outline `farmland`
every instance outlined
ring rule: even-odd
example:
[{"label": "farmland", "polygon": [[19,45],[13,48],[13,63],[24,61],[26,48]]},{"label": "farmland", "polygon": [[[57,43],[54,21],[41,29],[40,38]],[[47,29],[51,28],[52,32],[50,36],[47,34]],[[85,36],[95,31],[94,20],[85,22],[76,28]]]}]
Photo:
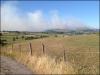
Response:
[{"label": "farmland", "polygon": [[[24,36],[26,35],[17,35],[17,36],[19,39],[13,42],[13,37],[8,35],[3,35],[2,37],[8,40],[10,43],[6,45],[1,48],[1,55],[3,55],[11,57],[22,63],[26,65],[31,69],[34,71],[36,71],[36,74],[99,74],[99,36],[98,34],[94,34],[86,35],[88,34],[78,35],[73,35],[71,36],[63,34],[50,34],[38,33],[38,36],[43,35],[41,36],[46,35],[46,37],[34,38],[29,40],[22,39],[22,36],[26,37]],[[30,50],[32,50],[31,52],[31,56],[30,54]],[[30,45],[31,43],[31,47],[30,49]],[[37,64],[35,63],[36,61],[37,63]],[[13,49],[12,47],[13,44]]]},{"label": "farmland", "polygon": [[39,1],[29,0],[25,1],[13,0],[1,0],[0,3],[1,7],[1,12],[0,37],[0,75],[20,75],[35,74],[35,75],[39,74],[46,75],[51,74],[57,75],[55,74],[61,75],[65,74],[66,75],[73,75],[71,74],[80,75],[100,75],[100,46],[99,37],[100,39],[99,16],[99,1],[67,1],[63,0],[59,1]]}]

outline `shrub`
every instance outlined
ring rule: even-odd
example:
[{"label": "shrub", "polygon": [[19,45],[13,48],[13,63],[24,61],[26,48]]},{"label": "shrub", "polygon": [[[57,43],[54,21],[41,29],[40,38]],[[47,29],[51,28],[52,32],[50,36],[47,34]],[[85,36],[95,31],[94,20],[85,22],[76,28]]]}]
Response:
[{"label": "shrub", "polygon": [[7,40],[3,39],[5,40],[1,40],[0,38],[0,45],[3,46],[7,44]]}]

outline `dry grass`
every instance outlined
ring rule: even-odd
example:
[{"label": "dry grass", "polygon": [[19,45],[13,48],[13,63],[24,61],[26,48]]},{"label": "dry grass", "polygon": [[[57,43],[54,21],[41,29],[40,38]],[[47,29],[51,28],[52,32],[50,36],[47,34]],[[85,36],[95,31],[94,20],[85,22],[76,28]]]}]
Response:
[{"label": "dry grass", "polygon": [[2,55],[5,55],[15,59],[19,62],[24,64],[28,67],[36,74],[76,74],[77,72],[78,71],[74,69],[71,63],[63,61],[57,62],[56,62],[55,58],[52,58],[46,55],[44,55],[40,57],[41,56],[38,56],[34,55],[36,56],[31,56],[28,54],[22,53],[20,56],[18,51],[10,52],[6,51],[8,52],[3,51],[5,52],[2,51]]},{"label": "dry grass", "polygon": [[[80,36],[76,36],[60,37],[54,38],[56,37],[51,37],[43,39],[38,39],[31,41],[32,43],[33,56],[30,56],[29,53],[29,42],[24,43],[20,43],[20,44],[22,48],[20,53],[20,51],[19,44],[15,44],[14,47],[14,51],[12,53],[10,52],[11,48],[11,46],[8,46],[6,51],[4,50],[6,52],[3,52],[4,55],[9,56],[14,58],[20,62],[25,64],[26,65],[37,74],[99,74],[99,37],[95,35],[82,35]],[[41,42],[45,44],[45,49],[46,55],[43,55]],[[66,52],[66,61],[63,61],[63,50],[67,51]],[[5,48],[6,50],[6,47]]]},{"label": "dry grass", "polygon": [[31,64],[31,66],[36,73],[41,74],[75,74],[76,73],[74,69],[70,63],[62,61],[58,63],[56,62],[54,58],[53,59],[47,56],[38,57],[36,56],[32,56],[31,58],[30,56],[29,62],[30,60],[29,64]]}]

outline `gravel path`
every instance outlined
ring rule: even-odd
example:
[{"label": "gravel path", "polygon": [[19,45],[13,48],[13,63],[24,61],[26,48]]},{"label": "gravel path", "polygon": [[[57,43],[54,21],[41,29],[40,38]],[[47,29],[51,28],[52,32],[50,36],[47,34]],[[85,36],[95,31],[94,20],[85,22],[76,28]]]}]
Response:
[{"label": "gravel path", "polygon": [[28,69],[25,65],[21,64],[15,60],[12,59],[8,57],[2,56],[0,56],[0,75],[6,75],[4,74],[15,75],[15,74],[19,75],[17,74],[22,75],[20,74],[26,75],[33,74],[33,72]]}]

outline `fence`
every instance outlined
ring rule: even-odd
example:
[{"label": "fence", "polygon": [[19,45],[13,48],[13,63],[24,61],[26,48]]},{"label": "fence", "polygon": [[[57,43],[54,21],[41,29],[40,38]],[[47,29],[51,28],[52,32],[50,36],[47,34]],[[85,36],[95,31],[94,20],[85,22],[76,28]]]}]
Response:
[{"label": "fence", "polygon": [[[6,47],[5,46],[6,50],[10,50],[8,51],[13,52],[19,50],[20,54],[21,53],[25,51],[27,51],[29,55],[30,54],[31,56],[34,55],[34,52],[41,53],[39,54],[46,55],[47,53],[50,54],[50,49],[51,51],[52,49],[53,48],[49,49],[48,50],[48,46],[44,43],[41,43],[40,45],[36,47],[35,47],[33,43],[29,42],[31,43],[23,44],[19,43],[21,44],[11,44],[10,46]],[[66,54],[65,50],[62,50],[62,56],[64,60],[65,62],[66,60]],[[52,52],[52,50],[51,53],[51,57],[53,55]],[[39,50],[35,50],[37,47],[38,49]],[[39,46],[40,48],[38,48]]]},{"label": "fence", "polygon": [[[56,56],[57,59],[62,58],[63,58],[64,61],[66,61],[70,58],[75,58],[73,57],[78,55],[79,56],[83,56],[81,55],[85,56],[85,54],[88,55],[86,54],[98,53],[100,52],[88,52],[89,51],[91,51],[89,50],[93,48],[91,48],[83,49],[86,50],[87,52],[83,51],[85,52],[78,51],[81,50],[77,48],[77,51],[73,49],[73,51],[69,50],[71,49],[66,49],[65,47],[63,48],[62,49],[58,43],[54,45],[55,44],[51,45],[53,44],[49,42],[48,44],[47,44],[43,42],[42,42],[38,44],[36,43],[35,45],[33,42],[31,43],[32,42],[24,44],[23,43],[17,44],[11,44],[11,45],[7,47],[5,45],[5,50],[9,51],[8,50],[11,52],[19,50],[20,53],[25,52],[25,51],[32,56],[36,53],[39,55],[50,55],[51,57]],[[76,57],[77,58],[79,57]]]}]

